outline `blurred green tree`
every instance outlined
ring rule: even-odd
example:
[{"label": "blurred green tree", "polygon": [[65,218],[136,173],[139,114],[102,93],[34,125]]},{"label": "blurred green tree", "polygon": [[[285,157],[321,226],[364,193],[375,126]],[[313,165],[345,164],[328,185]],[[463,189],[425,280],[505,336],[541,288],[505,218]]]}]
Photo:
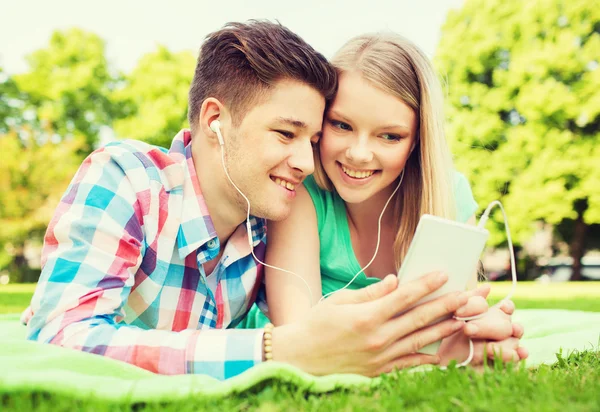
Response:
[{"label": "blurred green tree", "polygon": [[0,165],[0,245],[1,266],[7,267],[12,281],[37,282],[38,271],[30,269],[25,255],[27,243],[33,245],[40,244],[47,225],[61,196],[78,167],[80,160],[77,153],[82,142],[75,140],[57,143],[51,142],[40,143],[34,137],[35,133],[31,127],[25,125],[18,130],[12,129],[5,133],[0,133],[0,151],[2,158]]},{"label": "blurred green tree", "polygon": [[16,127],[23,122],[23,115],[24,97],[12,78],[0,66],[0,133],[7,133],[11,127]]},{"label": "blurred green tree", "polygon": [[114,99],[125,106],[132,103],[134,112],[127,117],[114,122],[115,133],[121,138],[132,138],[168,148],[174,135],[181,129],[187,126],[187,96],[195,65],[195,59],[192,53],[186,51],[177,53],[171,52],[161,45],[156,52],[147,54],[141,58],[137,66],[127,78],[125,87],[115,92]]},{"label": "blurred green tree", "polygon": [[[435,60],[440,73],[447,79],[449,109],[449,137],[458,168],[466,173],[472,183],[475,197],[483,207],[493,199],[501,199],[508,211],[513,236],[518,243],[526,241],[534,229],[534,220],[550,222],[570,245],[570,253],[574,260],[573,279],[580,279],[581,259],[589,245],[587,238],[591,225],[600,224],[600,81],[600,7],[588,0],[467,0],[462,9],[450,12],[443,29]],[[498,245],[506,241],[500,213],[495,213],[492,242]]]},{"label": "blurred green tree", "polygon": [[[30,68],[28,72],[14,76],[14,82],[22,92],[28,94],[23,113],[29,113],[39,126],[36,137],[41,142],[51,140],[55,142],[74,139],[82,142],[78,147],[78,154],[83,158],[93,150],[98,141],[103,130],[109,131],[113,120],[127,115],[132,106],[124,101],[115,102],[110,98],[121,82],[119,75],[110,71],[105,54],[105,43],[97,35],[78,29],[71,29],[66,31],[56,31],[51,37],[48,47],[36,51],[27,57]],[[48,131],[52,131],[52,135],[47,135]]]},{"label": "blurred green tree", "polygon": [[0,178],[0,268],[7,267],[13,281],[36,281],[38,272],[29,268],[26,256],[27,245],[40,244],[47,225],[61,196],[81,161],[99,142],[103,131],[109,131],[113,120],[131,111],[131,103],[123,100],[116,102],[110,97],[123,81],[116,73],[111,73],[106,59],[104,42],[97,35],[77,29],[54,32],[46,48],[36,51],[26,58],[30,68],[24,73],[10,76],[0,71]]}]

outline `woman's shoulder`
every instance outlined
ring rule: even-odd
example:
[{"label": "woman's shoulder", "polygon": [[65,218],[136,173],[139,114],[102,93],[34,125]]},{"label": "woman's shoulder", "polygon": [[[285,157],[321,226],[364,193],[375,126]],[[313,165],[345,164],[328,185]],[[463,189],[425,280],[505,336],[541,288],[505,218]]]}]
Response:
[{"label": "woman's shoulder", "polygon": [[340,213],[339,208],[344,209],[344,205],[343,202],[336,193],[322,188],[318,185],[313,175],[309,175],[304,181],[303,184],[309,194],[314,206],[320,231],[325,227],[337,223],[337,217]]}]

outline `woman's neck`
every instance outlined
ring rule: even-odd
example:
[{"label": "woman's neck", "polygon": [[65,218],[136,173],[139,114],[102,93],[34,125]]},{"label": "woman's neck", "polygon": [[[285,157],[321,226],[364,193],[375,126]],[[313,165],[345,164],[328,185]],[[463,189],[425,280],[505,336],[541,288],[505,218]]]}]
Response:
[{"label": "woman's neck", "polygon": [[[377,230],[379,218],[388,199],[390,194],[381,193],[361,203],[345,203],[349,223],[354,229],[358,235],[366,235]],[[382,218],[381,227],[394,227],[394,201],[390,201]]]},{"label": "woman's neck", "polygon": [[377,253],[370,266],[364,270],[365,276],[382,278],[387,274],[395,272],[394,243],[398,229],[394,217],[394,202],[390,201],[383,215],[381,222],[381,232],[379,242],[379,247],[377,250],[378,237],[378,220],[389,197],[389,193],[379,198],[372,198],[365,202],[358,204],[346,204],[349,228],[353,253],[360,267],[364,268],[371,260],[376,251]]}]

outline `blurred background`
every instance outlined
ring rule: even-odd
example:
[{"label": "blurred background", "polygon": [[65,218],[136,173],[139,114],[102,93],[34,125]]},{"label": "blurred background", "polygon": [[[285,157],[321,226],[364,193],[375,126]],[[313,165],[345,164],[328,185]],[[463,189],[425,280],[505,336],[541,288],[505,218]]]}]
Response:
[{"label": "blurred background", "polygon": [[[412,39],[433,59],[445,89],[449,139],[457,168],[467,176],[482,211],[491,200],[500,199],[506,208],[518,258],[518,278],[548,283],[575,280],[600,280],[600,3],[596,0],[467,0],[375,1],[363,2],[306,0],[289,4],[279,1],[117,1],[91,2],[56,0],[51,2],[4,0],[1,7],[2,17],[0,28],[0,284],[38,281],[40,269],[40,253],[44,232],[58,202],[81,161],[94,149],[114,139],[132,138],[167,147],[178,130],[186,126],[187,92],[193,73],[197,51],[204,37],[227,22],[256,18],[278,19],[329,58],[347,39],[367,31],[392,30]],[[490,280],[506,280],[510,261],[500,212],[487,224],[492,234],[483,262]]]}]

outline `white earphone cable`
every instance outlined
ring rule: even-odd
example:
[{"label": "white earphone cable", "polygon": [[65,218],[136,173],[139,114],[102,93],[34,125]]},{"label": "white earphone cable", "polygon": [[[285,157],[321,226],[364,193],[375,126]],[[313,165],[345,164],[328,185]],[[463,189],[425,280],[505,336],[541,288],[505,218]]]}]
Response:
[{"label": "white earphone cable", "polygon": [[386,202],[378,220],[378,224],[377,241],[375,250],[373,255],[371,259],[361,270],[357,272],[354,276],[345,286],[340,289],[330,292],[322,296],[319,302],[333,294],[345,289],[352,284],[359,274],[364,272],[372,263],[377,255],[380,244],[381,234],[381,224],[382,218],[387,207],[393,197],[396,193],[400,187],[402,183],[404,175],[404,169],[401,174],[400,179],[398,184]]},{"label": "white earphone cable", "polygon": [[291,274],[299,278],[305,285],[309,293],[311,307],[314,301],[312,291],[310,287],[304,278],[291,271],[267,264],[259,259],[254,252],[254,247],[253,243],[252,230],[250,222],[250,201],[232,180],[228,172],[225,162],[224,141],[221,134],[219,126],[215,126],[216,130],[213,129],[217,134],[220,140],[221,156],[222,163],[225,173],[225,174],[229,181],[241,196],[243,197],[247,204],[246,227],[248,241],[253,258],[258,262],[264,266],[287,273]]},{"label": "white earphone cable", "polygon": [[[248,240],[253,258],[264,266],[296,276],[303,282],[309,292],[311,307],[314,301],[312,291],[310,287],[304,278],[291,271],[267,264],[263,262],[255,255],[253,245],[252,230],[250,222],[250,201],[232,180],[229,174],[225,163],[224,142],[218,125],[213,128],[211,123],[211,128],[218,134],[221,150],[221,158],[223,167],[227,178],[232,185],[244,199],[247,204],[246,227]],[[478,224],[480,228],[484,227],[494,206],[499,206],[502,212],[504,220],[510,256],[512,280],[512,285],[510,293],[494,306],[499,306],[505,301],[511,299],[516,289],[517,281],[515,260],[513,246],[506,214],[502,204],[496,200],[489,204],[481,218]],[[342,288],[324,295],[320,298],[319,302],[333,294],[345,289],[352,284],[358,275],[366,270],[373,262],[378,252],[381,238],[381,224],[382,218],[387,207],[393,197],[401,186],[404,176],[404,170],[403,170],[398,184],[386,202],[378,220],[378,227],[376,248],[370,261]],[[467,366],[472,360],[474,356],[474,345],[472,339],[469,339],[469,355],[467,359],[456,366],[460,367]],[[486,315],[485,313],[476,316],[466,317],[454,317],[456,320],[467,321],[478,319]]]},{"label": "white earphone cable", "polygon": [[[478,225],[479,228],[483,228],[489,218],[490,213],[494,206],[499,206],[502,212],[504,220],[510,257],[512,281],[512,286],[509,294],[493,307],[498,307],[505,301],[511,299],[516,289],[517,283],[516,266],[514,252],[507,216],[503,207],[500,201],[496,200],[489,204],[480,219]],[[469,344],[470,352],[468,358],[464,361],[456,365],[459,367],[467,366],[472,361],[474,354],[474,345],[472,339],[469,338]],[[478,319],[486,315],[484,314],[486,313],[475,316],[467,317],[453,317],[458,320],[467,321]],[[443,366],[442,369],[446,369]]]}]

